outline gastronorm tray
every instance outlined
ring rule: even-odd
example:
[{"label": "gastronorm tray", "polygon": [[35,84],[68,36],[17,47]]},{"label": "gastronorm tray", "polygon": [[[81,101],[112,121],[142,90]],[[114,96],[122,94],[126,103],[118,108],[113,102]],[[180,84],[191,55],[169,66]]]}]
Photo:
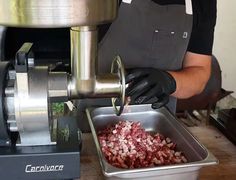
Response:
[{"label": "gastronorm tray", "polygon": [[[116,180],[117,179],[141,179],[150,180],[154,179],[163,180],[194,180],[198,178],[200,168],[204,166],[217,164],[218,160],[180,123],[178,121],[166,108],[161,108],[157,110],[153,110],[150,105],[131,105],[126,108],[124,113],[120,116],[116,116],[114,112],[112,107],[108,107],[90,108],[86,110],[87,115],[88,119],[95,143],[104,176],[108,179]],[[123,169],[115,167],[109,164],[106,160],[101,150],[97,136],[97,132],[103,129],[109,125],[119,122],[119,121],[124,120],[136,121],[140,122],[146,131],[157,132],[162,134],[166,137],[170,137],[173,142],[177,143],[177,150],[182,151],[185,155],[189,163],[161,166],[148,168],[130,169]]]}]

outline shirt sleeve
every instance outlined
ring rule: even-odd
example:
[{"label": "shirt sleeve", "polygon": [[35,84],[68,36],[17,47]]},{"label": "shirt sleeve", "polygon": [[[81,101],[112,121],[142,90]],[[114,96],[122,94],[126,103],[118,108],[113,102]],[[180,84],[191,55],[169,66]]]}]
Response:
[{"label": "shirt sleeve", "polygon": [[189,44],[188,47],[188,51],[195,53],[207,55],[212,55],[212,51],[214,38],[214,32],[216,21],[216,14],[217,10],[216,5],[216,0],[192,0],[193,6],[193,26]]}]

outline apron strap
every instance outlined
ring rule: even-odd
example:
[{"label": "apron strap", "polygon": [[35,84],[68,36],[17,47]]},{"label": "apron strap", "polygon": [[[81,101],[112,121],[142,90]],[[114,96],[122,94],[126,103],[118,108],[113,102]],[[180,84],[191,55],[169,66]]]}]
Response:
[{"label": "apron strap", "polygon": [[131,4],[132,0],[122,0],[122,2],[129,4]]},{"label": "apron strap", "polygon": [[193,0],[185,0],[186,14],[192,15],[193,14],[192,1]]}]

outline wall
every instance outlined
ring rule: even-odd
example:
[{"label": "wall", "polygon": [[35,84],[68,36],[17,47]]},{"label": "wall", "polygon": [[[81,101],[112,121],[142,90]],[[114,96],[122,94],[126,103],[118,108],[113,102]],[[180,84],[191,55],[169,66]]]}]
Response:
[{"label": "wall", "polygon": [[219,61],[222,71],[222,80],[223,88],[227,90],[231,90],[235,92],[232,96],[236,97],[236,0],[218,0],[218,5],[217,6],[218,10],[217,19],[217,23],[215,31],[215,37],[213,53],[214,53]]}]

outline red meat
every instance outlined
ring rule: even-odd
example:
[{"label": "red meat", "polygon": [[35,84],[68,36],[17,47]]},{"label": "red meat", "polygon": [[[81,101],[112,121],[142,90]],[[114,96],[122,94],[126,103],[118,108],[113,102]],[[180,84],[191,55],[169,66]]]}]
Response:
[{"label": "red meat", "polygon": [[98,137],[102,151],[105,157],[110,164],[116,167],[121,168],[136,168],[151,167],[163,165],[177,164],[184,163],[188,162],[182,152],[175,151],[176,147],[176,144],[172,142],[170,138],[166,138],[162,135],[157,133],[153,135],[151,133],[144,131],[146,130],[140,126],[142,125],[138,122],[125,121],[121,121],[113,126],[108,127],[98,133]]}]

